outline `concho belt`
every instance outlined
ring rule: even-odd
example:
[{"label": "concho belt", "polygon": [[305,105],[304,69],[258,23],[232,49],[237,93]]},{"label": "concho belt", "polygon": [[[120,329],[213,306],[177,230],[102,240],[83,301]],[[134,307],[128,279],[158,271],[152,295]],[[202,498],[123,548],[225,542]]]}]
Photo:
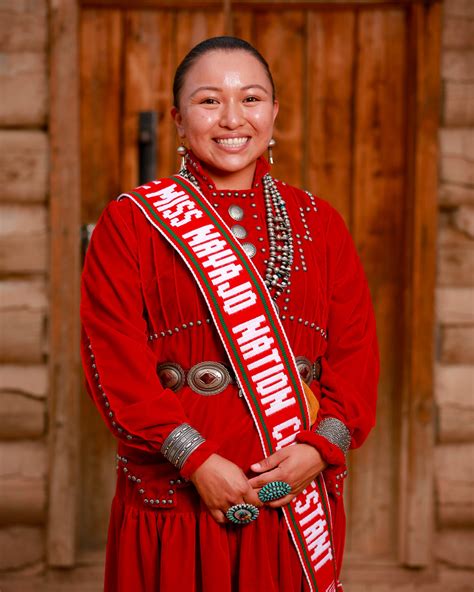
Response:
[{"label": "concho belt", "polygon": [[[196,393],[207,396],[219,394],[230,384],[235,384],[236,379],[231,367],[215,361],[204,361],[196,364],[186,371],[183,368],[180,364],[173,362],[168,362],[160,363],[157,367],[157,373],[164,387],[169,388],[175,392],[181,389],[186,383]],[[304,356],[297,356],[296,361],[298,370],[303,381],[309,386],[313,380],[320,380],[321,368],[320,357],[314,363]]]}]

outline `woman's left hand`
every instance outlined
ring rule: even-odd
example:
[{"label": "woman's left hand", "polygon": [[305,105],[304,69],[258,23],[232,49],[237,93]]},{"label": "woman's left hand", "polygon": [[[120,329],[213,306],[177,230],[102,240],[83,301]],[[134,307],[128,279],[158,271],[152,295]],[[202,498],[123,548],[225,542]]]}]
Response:
[{"label": "woman's left hand", "polygon": [[248,480],[250,486],[257,490],[261,489],[267,483],[280,480],[288,483],[291,487],[291,493],[280,499],[265,503],[272,507],[280,507],[287,504],[313,481],[318,474],[327,467],[327,463],[322,459],[317,449],[308,444],[296,443],[285,447],[251,466],[252,470],[260,474]]}]

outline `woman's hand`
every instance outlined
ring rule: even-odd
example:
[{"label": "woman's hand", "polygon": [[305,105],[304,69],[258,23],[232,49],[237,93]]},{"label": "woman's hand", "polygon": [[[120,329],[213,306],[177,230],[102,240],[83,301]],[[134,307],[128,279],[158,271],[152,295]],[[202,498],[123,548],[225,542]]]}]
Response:
[{"label": "woman's hand", "polygon": [[221,524],[229,523],[224,513],[233,505],[246,502],[259,507],[263,505],[259,499],[256,492],[251,486],[243,471],[236,464],[217,454],[213,454],[195,470],[190,478],[214,519]]},{"label": "woman's hand", "polygon": [[287,504],[308,485],[312,482],[318,474],[327,467],[327,463],[322,459],[317,449],[310,445],[302,443],[297,443],[283,448],[250,467],[253,471],[261,474],[249,480],[250,486],[257,490],[261,489],[266,483],[279,480],[286,482],[291,486],[291,493],[280,499],[266,503],[272,507],[280,507]]}]

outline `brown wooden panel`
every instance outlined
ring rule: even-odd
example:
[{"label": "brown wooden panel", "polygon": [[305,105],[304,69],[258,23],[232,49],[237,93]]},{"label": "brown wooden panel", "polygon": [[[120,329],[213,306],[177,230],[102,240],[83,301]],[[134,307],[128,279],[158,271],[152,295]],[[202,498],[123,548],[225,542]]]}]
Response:
[{"label": "brown wooden panel", "polygon": [[[49,474],[47,539],[47,565],[62,567],[72,567],[76,559],[77,505],[79,494],[79,412],[80,380],[79,328],[80,264],[79,236],[81,199],[80,190],[80,133],[79,110],[80,95],[78,65],[79,53],[79,17],[76,3],[68,0],[57,0],[49,10],[50,102],[49,107],[50,171],[49,218],[50,232],[49,286],[48,353],[48,418]],[[0,543],[3,555],[22,559],[4,563],[4,567],[13,568],[43,560],[43,546],[37,538],[41,535],[31,528],[27,537],[16,536],[12,529],[11,538],[5,537]],[[28,375],[28,369],[24,366],[22,373]]]},{"label": "brown wooden panel", "polygon": [[82,15],[80,36],[81,44],[81,151],[82,173],[82,222],[95,222],[105,205],[120,192],[121,138],[120,118],[121,114],[122,54],[123,20],[121,11],[86,10]]},{"label": "brown wooden panel", "polygon": [[124,44],[124,58],[122,159],[121,182],[124,189],[138,185],[138,120],[140,111],[154,110],[158,113],[157,130],[157,176],[167,176],[175,171],[175,148],[176,144],[174,128],[170,113],[172,101],[172,81],[174,61],[172,53],[172,43],[174,20],[173,16],[169,11],[163,12],[159,11],[153,12],[131,11],[126,14]]},{"label": "brown wooden panel", "polygon": [[356,67],[354,56],[356,15],[352,11],[322,12],[311,11],[308,15],[307,72],[307,117],[306,134],[307,152],[306,167],[307,173],[304,181],[309,190],[330,201],[344,217],[347,223],[351,223],[352,165],[353,155],[352,137],[353,77]]},{"label": "brown wooden panel", "polygon": [[189,10],[180,10],[177,14],[176,45],[176,53],[178,62],[182,60],[186,54],[193,46],[207,38],[225,34],[225,16],[222,7],[222,1],[217,8],[211,11]]},{"label": "brown wooden panel", "polygon": [[355,91],[354,158],[352,233],[368,275],[377,317],[379,342],[382,362],[377,411],[377,427],[359,452],[355,455],[351,464],[351,479],[349,512],[351,516],[348,541],[348,548],[352,553],[373,558],[389,558],[395,556],[397,527],[398,427],[400,420],[400,373],[402,357],[401,335],[403,327],[401,321],[401,307],[403,292],[403,256],[405,197],[406,90],[406,56],[405,52],[406,24],[404,10],[378,12],[366,10],[358,13],[358,61]]},{"label": "brown wooden panel", "polygon": [[[286,11],[284,19],[270,11],[255,14],[255,45],[263,55],[269,64],[276,85],[277,97],[280,103],[280,109],[276,121],[274,137],[277,143],[273,151],[275,162],[273,169],[273,174],[291,184],[298,186],[302,185],[303,140],[304,82],[305,14],[299,11]],[[291,83],[287,84],[290,75]],[[287,48],[286,52],[281,50]]]},{"label": "brown wooden panel", "polygon": [[[358,6],[371,6],[380,10],[382,8],[418,4],[433,4],[442,0],[233,0],[232,4],[233,10],[252,7],[257,8],[263,7],[267,10],[277,9],[281,10],[301,8],[308,9],[315,5],[320,9],[334,10],[334,8],[348,8],[353,9]],[[152,9],[176,9],[176,0],[133,0],[134,8],[139,9],[145,8]],[[81,5],[90,7],[125,8],[130,8],[131,0],[80,0]],[[182,8],[205,9],[221,8],[223,0],[180,0],[179,6]]]},{"label": "brown wooden panel", "polygon": [[411,51],[408,110],[410,114],[409,127],[411,131],[408,145],[409,179],[407,191],[413,205],[409,216],[406,261],[407,274],[406,289],[406,309],[404,331],[406,339],[404,367],[403,414],[400,473],[401,512],[399,545],[400,561],[411,566],[426,566],[432,562],[433,504],[433,475],[434,471],[433,446],[433,375],[435,314],[434,307],[437,231],[437,196],[438,184],[437,163],[440,90],[441,6],[436,4],[429,7],[411,7],[409,22],[410,26],[409,45]]}]

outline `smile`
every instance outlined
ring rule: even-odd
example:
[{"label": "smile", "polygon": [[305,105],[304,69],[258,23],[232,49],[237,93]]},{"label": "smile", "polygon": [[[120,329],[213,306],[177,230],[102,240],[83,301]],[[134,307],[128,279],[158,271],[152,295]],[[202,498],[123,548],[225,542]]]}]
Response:
[{"label": "smile", "polygon": [[241,137],[237,138],[219,138],[214,140],[219,144],[221,144],[227,146],[236,146],[236,147],[244,145],[249,139],[249,137]]}]

